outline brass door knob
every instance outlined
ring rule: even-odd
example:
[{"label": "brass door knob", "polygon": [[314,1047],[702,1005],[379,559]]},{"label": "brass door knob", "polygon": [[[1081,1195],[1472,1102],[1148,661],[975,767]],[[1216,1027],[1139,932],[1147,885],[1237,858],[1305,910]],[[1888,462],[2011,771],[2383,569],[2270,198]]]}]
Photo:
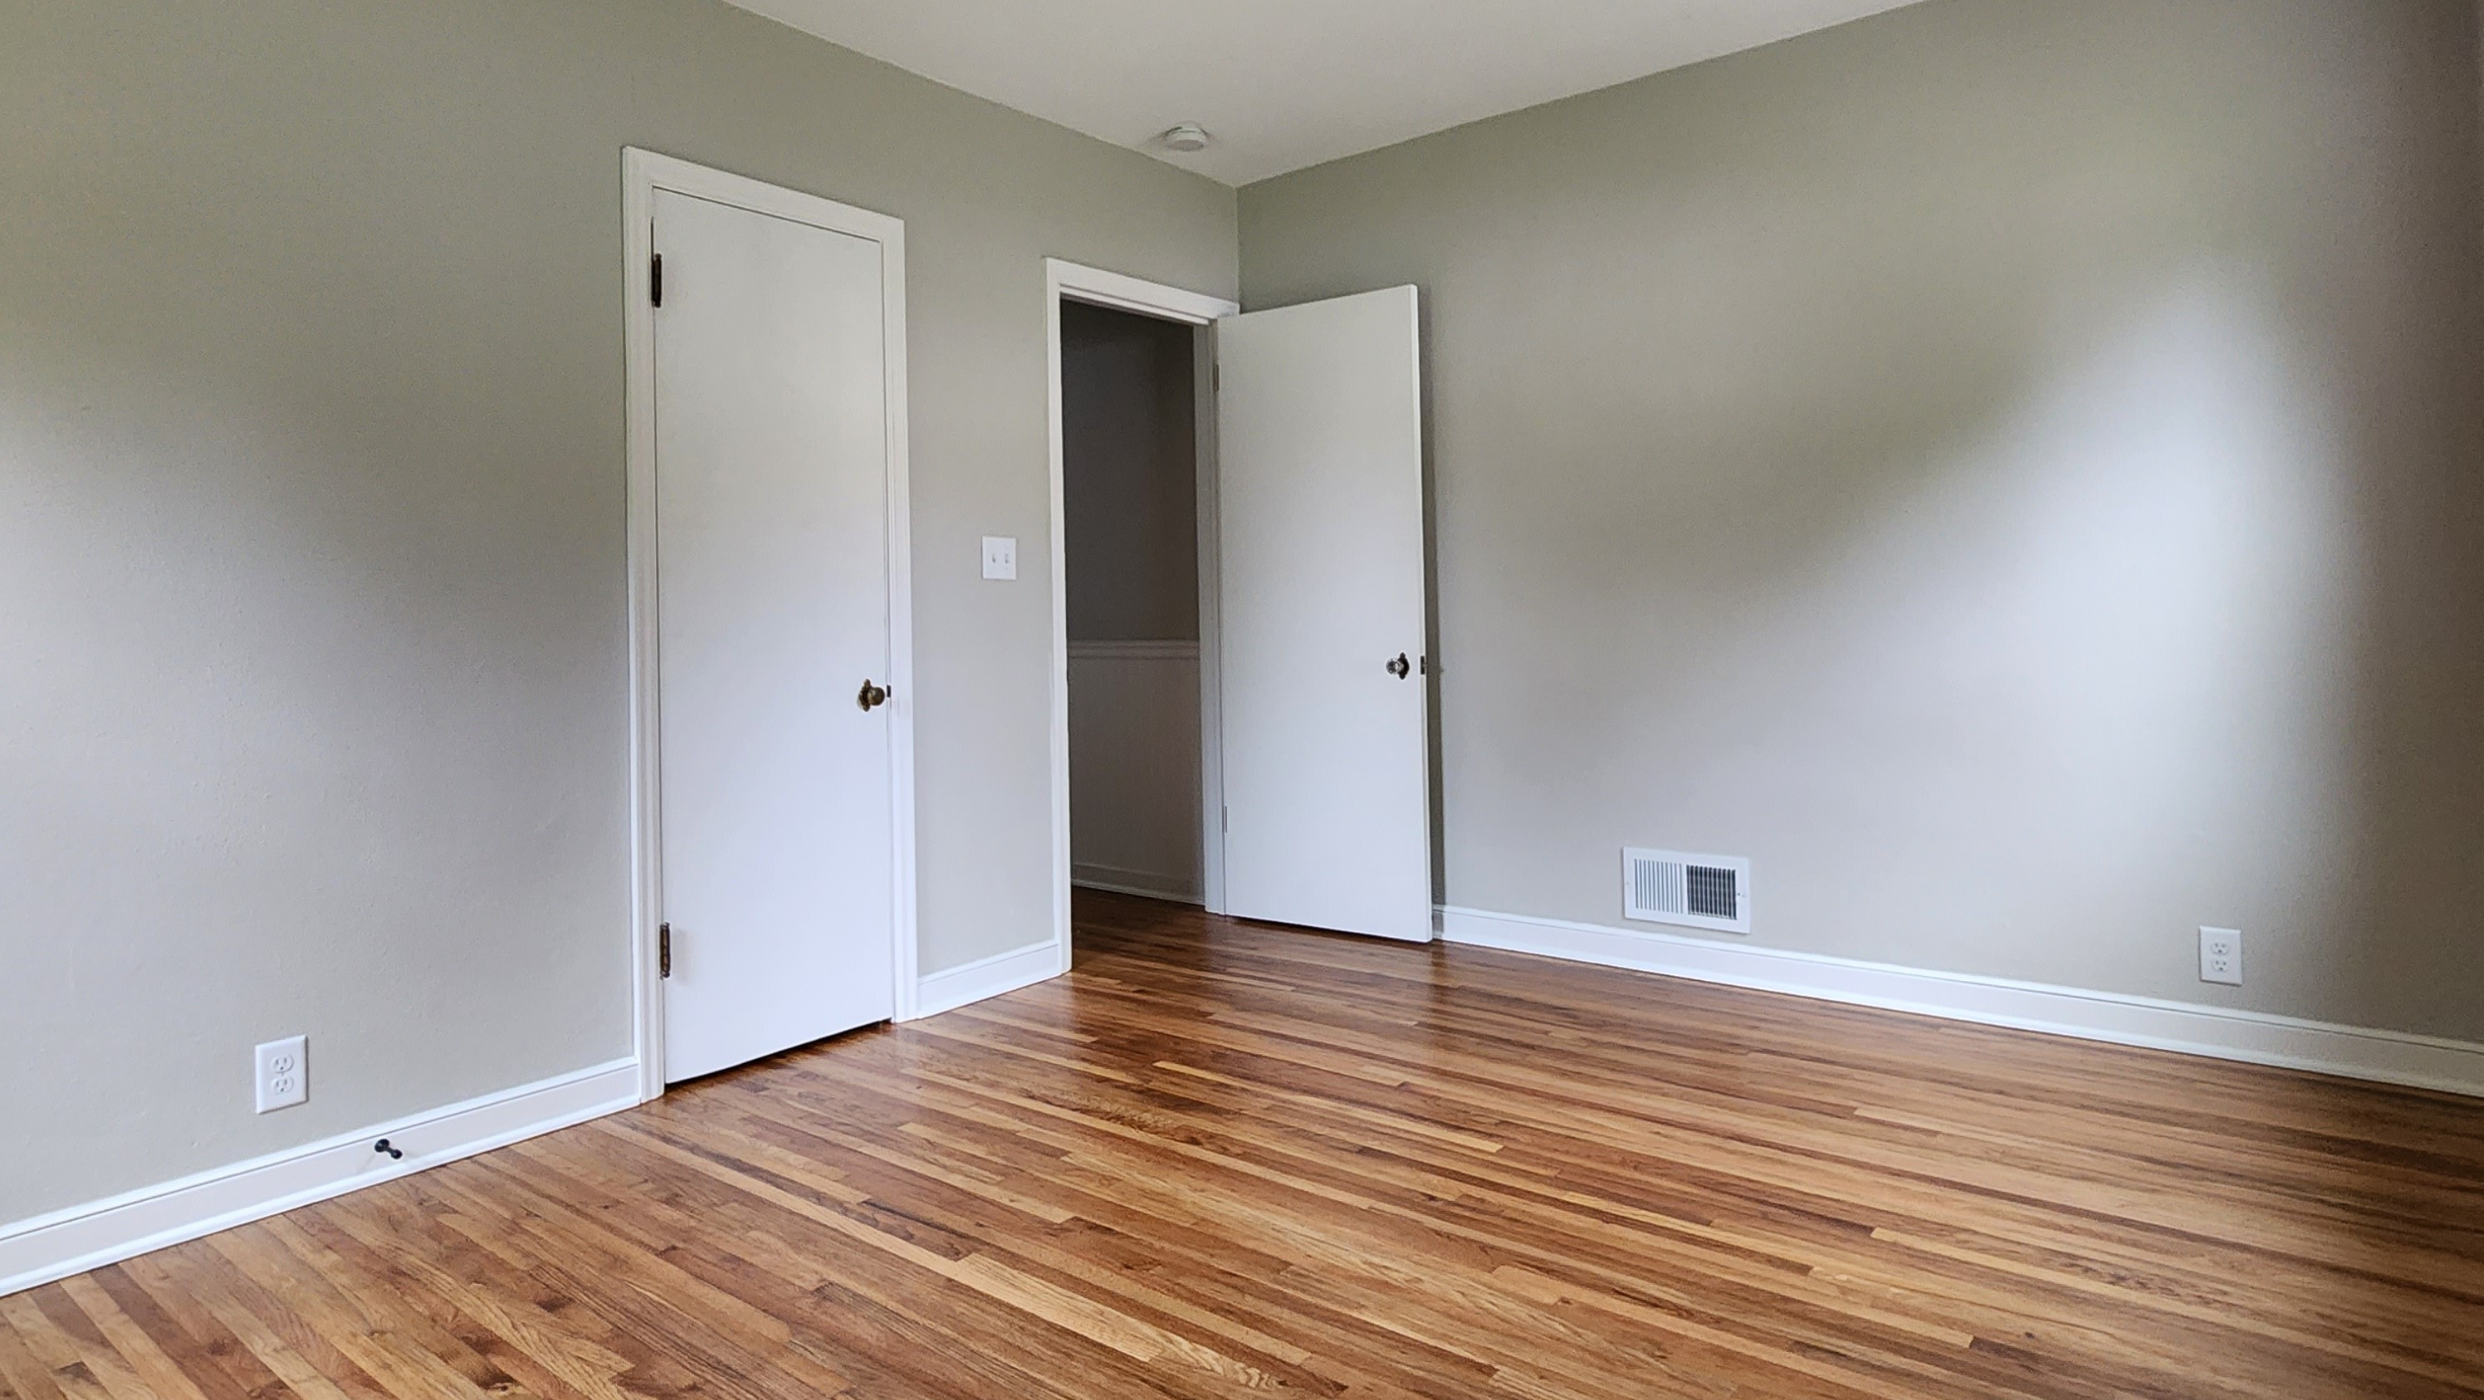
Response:
[{"label": "brass door knob", "polygon": [[1387,664],[1386,669],[1395,677],[1402,680],[1408,677],[1412,669],[1409,657],[1402,652]]},{"label": "brass door knob", "polygon": [[890,694],[888,690],[867,679],[863,683],[857,697],[858,707],[867,712],[887,702]]}]

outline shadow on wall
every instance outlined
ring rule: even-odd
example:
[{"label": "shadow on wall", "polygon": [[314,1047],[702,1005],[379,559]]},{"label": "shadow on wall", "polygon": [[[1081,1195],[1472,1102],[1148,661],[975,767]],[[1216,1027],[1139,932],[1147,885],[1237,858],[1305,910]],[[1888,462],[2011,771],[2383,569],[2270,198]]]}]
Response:
[{"label": "shadow on wall", "polygon": [[[2467,9],[2403,4],[2017,7],[1949,0],[1271,182],[1245,192],[1245,297],[1256,306],[1412,278],[1427,286],[1446,668],[1441,689],[1449,903],[1611,925],[1622,844],[1736,852],[1756,859],[1757,941],[1844,956],[2484,1039],[2484,740],[2484,474],[2477,470],[2478,174],[2475,17]],[[2250,987],[2231,993],[2195,981],[2195,927],[2245,927]]]}]

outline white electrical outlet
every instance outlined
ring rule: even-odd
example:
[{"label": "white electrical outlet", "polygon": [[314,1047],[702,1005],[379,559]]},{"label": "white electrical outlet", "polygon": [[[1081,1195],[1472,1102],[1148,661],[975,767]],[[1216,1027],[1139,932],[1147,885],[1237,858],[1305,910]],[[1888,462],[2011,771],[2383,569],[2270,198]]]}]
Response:
[{"label": "white electrical outlet", "polygon": [[1017,578],[1017,541],[1015,537],[988,537],[983,537],[983,577],[988,580],[1013,581]]},{"label": "white electrical outlet", "polygon": [[2243,935],[2240,930],[2202,926],[2199,930],[2199,978],[2205,982],[2239,986],[2243,984]]},{"label": "white electrical outlet", "polygon": [[256,1046],[256,1111],[261,1114],[303,1103],[307,1098],[306,1036],[296,1036]]}]

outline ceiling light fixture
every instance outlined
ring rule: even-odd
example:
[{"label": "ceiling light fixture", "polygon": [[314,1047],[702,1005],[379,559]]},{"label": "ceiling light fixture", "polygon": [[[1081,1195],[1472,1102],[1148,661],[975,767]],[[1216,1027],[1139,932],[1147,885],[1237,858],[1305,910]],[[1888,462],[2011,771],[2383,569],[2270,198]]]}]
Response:
[{"label": "ceiling light fixture", "polygon": [[1188,153],[1203,150],[1211,143],[1210,133],[1196,123],[1183,123],[1174,126],[1162,133],[1161,140],[1167,148],[1174,151]]}]

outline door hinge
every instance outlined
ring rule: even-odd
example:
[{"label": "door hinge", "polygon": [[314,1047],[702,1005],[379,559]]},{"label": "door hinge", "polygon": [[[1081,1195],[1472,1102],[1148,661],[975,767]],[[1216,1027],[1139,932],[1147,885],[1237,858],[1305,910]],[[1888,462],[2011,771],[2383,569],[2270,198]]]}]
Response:
[{"label": "door hinge", "polygon": [[672,969],[672,935],[669,922],[659,924],[659,977],[669,979]]},{"label": "door hinge", "polygon": [[1220,807],[1220,831],[1230,832],[1230,813],[1229,806]]},{"label": "door hinge", "polygon": [[651,302],[654,306],[661,307],[663,303],[663,259],[660,253],[651,254],[650,277]]},{"label": "door hinge", "polygon": [[1211,392],[1221,392],[1221,362],[1212,362],[1211,371]]}]

